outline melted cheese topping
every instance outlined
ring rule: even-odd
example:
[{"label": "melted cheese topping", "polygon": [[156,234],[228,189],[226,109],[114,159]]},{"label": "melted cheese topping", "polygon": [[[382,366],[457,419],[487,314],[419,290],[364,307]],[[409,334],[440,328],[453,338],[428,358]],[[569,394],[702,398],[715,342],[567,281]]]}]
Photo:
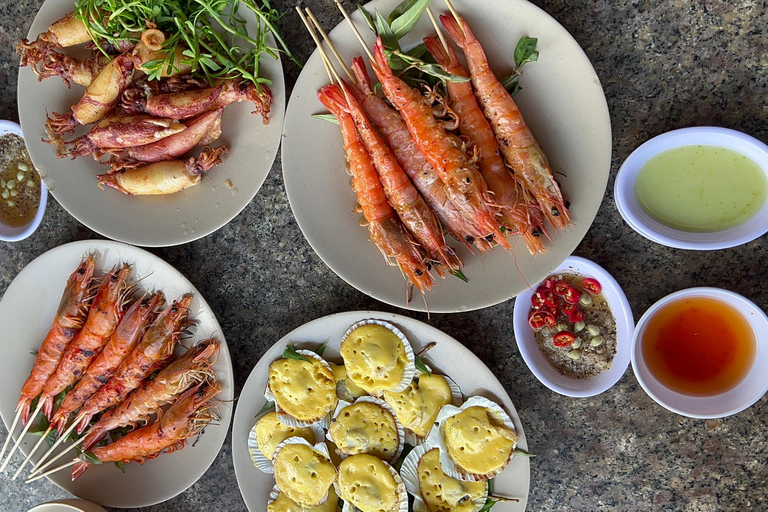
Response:
[{"label": "melted cheese topping", "polygon": [[336,477],[336,469],[330,460],[309,446],[302,444],[290,444],[285,446],[276,454],[274,462],[275,470],[274,474],[277,485],[286,496],[296,503],[305,507],[315,507],[322,501]]},{"label": "melted cheese topping", "polygon": [[[337,365],[333,363],[329,363],[330,366],[337,384],[337,391],[339,391],[339,387],[343,387],[346,391],[347,398],[358,398],[367,395],[366,391],[347,378],[347,373],[344,365]],[[336,393],[344,399],[341,392]]]},{"label": "melted cheese topping", "polygon": [[406,352],[403,343],[397,335],[387,328],[377,324],[367,324],[356,328],[341,342],[340,353],[346,367],[349,379],[369,393],[390,389],[398,385],[402,379],[407,362]]},{"label": "melted cheese topping", "polygon": [[487,408],[479,406],[472,406],[449,418],[444,422],[442,434],[448,454],[453,462],[457,465],[458,469],[474,475],[486,475],[502,469],[506,466],[512,454],[518,438],[515,432],[494,420]]},{"label": "melted cheese topping", "polygon": [[365,402],[359,402],[342,409],[329,428],[329,435],[334,440],[339,451],[344,454],[351,455],[366,453],[374,455],[385,460],[391,460],[399,446],[399,442],[396,423],[390,412],[375,403]]},{"label": "melted cheese topping", "polygon": [[422,438],[427,436],[442,406],[452,403],[452,395],[446,379],[439,375],[422,374],[419,378],[410,384],[404,391],[397,393],[387,391],[383,392],[383,398],[393,409],[402,425]]},{"label": "melted cheese topping", "polygon": [[311,363],[294,359],[279,359],[271,363],[269,370],[269,386],[280,409],[289,415],[302,421],[318,421],[336,407],[338,400],[336,393],[336,383],[331,370],[323,364],[316,362]]},{"label": "melted cheese topping", "polygon": [[256,436],[258,448],[267,458],[271,459],[278,445],[285,440],[291,437],[300,437],[313,444],[316,442],[314,434],[310,428],[291,427],[282,423],[275,412],[270,412],[262,417],[258,422],[256,426]]},{"label": "melted cheese topping", "polygon": [[485,496],[488,483],[484,482],[464,482],[448,476],[441,469],[439,459],[439,451],[436,447],[422,456],[418,463],[417,470],[420,493],[429,512],[474,512],[480,507],[476,507],[474,501]]},{"label": "melted cheese topping", "polygon": [[397,483],[391,474],[387,465],[380,459],[372,455],[362,454],[352,456],[344,460],[339,467],[338,485],[340,498],[349,502],[364,512],[393,512],[398,510],[398,504]]},{"label": "melted cheese topping", "polygon": [[281,491],[275,500],[267,506],[267,512],[337,512],[338,506],[338,498],[332,485],[329,490],[329,495],[327,500],[321,505],[313,507],[305,507],[296,503],[289,498]]}]

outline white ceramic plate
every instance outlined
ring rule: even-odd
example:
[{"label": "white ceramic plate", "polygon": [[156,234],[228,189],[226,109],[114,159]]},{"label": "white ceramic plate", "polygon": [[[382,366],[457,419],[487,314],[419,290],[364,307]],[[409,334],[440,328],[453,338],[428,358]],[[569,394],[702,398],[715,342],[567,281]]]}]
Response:
[{"label": "white ceramic plate", "polygon": [[[40,140],[46,137],[44,126],[47,112],[66,113],[82,96],[85,88],[75,85],[69,90],[58,77],[39,82],[30,68],[20,68],[18,82],[18,101],[20,122],[32,161],[44,177],[52,195],[71,215],[91,229],[109,238],[141,246],[167,246],[185,243],[207,235],[223,226],[236,216],[253,198],[266,178],[278,150],[285,106],[285,90],[281,62],[264,55],[261,68],[264,76],[274,81],[271,87],[274,96],[269,125],[263,126],[261,115],[252,115],[253,105],[249,102],[233,104],[225,109],[222,121],[222,135],[212,146],[227,145],[232,150],[223,157],[224,162],[206,173],[201,184],[169,196],[130,197],[112,189],[99,190],[95,175],[106,172],[108,167],[97,163],[90,157],[82,157],[75,160],[57,158],[53,147]],[[46,0],[33,23],[28,37],[33,40],[52,23],[73,10],[73,0]],[[86,129],[80,127],[75,136],[87,133]],[[226,185],[227,180],[231,180],[232,188]]]},{"label": "white ceramic plate", "polygon": [[[141,465],[135,463],[125,464],[125,474],[112,464],[94,465],[73,483],[70,479],[70,471],[64,470],[48,477],[57,485],[78,497],[106,506],[129,508],[153,505],[171,498],[184,491],[199,479],[212,463],[224,442],[232,413],[233,373],[229,352],[217,319],[203,297],[183,275],[161,259],[141,249],[109,241],[88,240],[64,245],[48,251],[27,265],[12,282],[0,302],[0,324],[5,334],[0,361],[0,371],[5,385],[0,387],[0,410],[6,430],[10,426],[21,387],[33,367],[35,359],[30,353],[37,350],[49,329],[67,279],[80,262],[83,255],[92,251],[97,254],[97,269],[109,268],[125,261],[133,265],[132,279],[142,277],[141,288],[145,290],[163,290],[168,303],[184,293],[194,293],[195,297],[190,306],[190,318],[195,320],[194,337],[183,342],[187,346],[198,340],[214,335],[222,342],[220,353],[214,368],[222,386],[219,409],[220,424],[207,427],[195,447],[190,443],[182,450],[160,456]],[[39,438],[28,434],[20,448],[27,454]],[[177,347],[177,353],[183,352],[183,347]],[[17,426],[15,435],[22,430]],[[17,453],[14,460],[21,460]]]},{"label": "white ceramic plate", "polygon": [[603,287],[603,293],[615,318],[617,350],[611,366],[607,371],[587,379],[573,379],[560,374],[542,353],[535,340],[534,333],[528,323],[528,314],[531,308],[532,290],[527,290],[516,297],[513,314],[515,338],[521,354],[527,365],[541,383],[558,393],[573,397],[587,397],[599,394],[610,388],[623,376],[630,362],[632,347],[632,338],[634,330],[634,320],[630,305],[619,284],[606,270],[592,261],[579,257],[571,256],[551,273],[569,272],[579,274],[597,279]]},{"label": "white ceramic plate", "polygon": [[[497,248],[488,255],[472,255],[455,240],[448,240],[466,265],[464,271],[469,284],[452,277],[438,281],[426,298],[431,312],[456,312],[482,308],[507,300],[526,289],[526,282],[538,282],[559,265],[579,244],[595,217],[603,197],[610,169],[611,149],[611,130],[606,101],[598,78],[586,55],[566,30],[541,9],[524,0],[457,0],[454,5],[480,37],[492,66],[499,76],[507,75],[513,66],[513,51],[520,36],[538,37],[539,61],[525,66],[521,93],[514,97],[528,124],[546,152],[554,170],[564,174],[558,176],[565,198],[570,201],[574,226],[567,232],[553,234],[553,242],[545,242],[547,254],[531,257],[523,243],[518,243],[514,253]],[[386,265],[379,251],[369,239],[367,229],[358,225],[361,215],[352,213],[355,197],[346,174],[342,141],[338,126],[309,116],[325,111],[315,94],[329,80],[316,51],[305,66],[292,92],[286,116],[282,156],[284,179],[291,207],[301,229],[310,244],[329,267],[352,286],[381,301],[407,309],[426,310],[423,301],[417,297],[406,305],[405,285],[397,268]],[[331,32],[330,36],[347,62],[364,52],[344,21]],[[414,31],[400,42],[408,45],[434,32],[428,18],[424,15]],[[377,9],[386,16],[400,0],[377,0],[365,6],[371,11]],[[374,36],[356,12],[353,18],[372,48]],[[436,12],[444,6],[435,4]]]},{"label": "white ceramic plate", "polygon": [[738,131],[717,127],[694,127],[675,130],[654,137],[633,151],[620,168],[614,186],[614,195],[617,208],[624,219],[635,231],[652,241],[670,247],[692,250],[715,250],[734,247],[755,239],[768,232],[768,200],[755,215],[738,226],[729,229],[713,232],[689,232],[673,228],[659,222],[647,214],[639,204],[634,194],[634,184],[640,170],[648,160],[660,153],[676,147],[692,145],[707,145],[727,148],[743,154],[753,160],[768,174],[768,146],[755,138]]},{"label": "white ceramic plate", "polygon": [[[465,397],[481,395],[500,403],[510,415],[521,438],[519,448],[528,449],[525,435],[517,412],[505,390],[489,369],[471,352],[460,343],[444,333],[424,323],[400,315],[369,311],[358,311],[341,313],[320,318],[301,326],[280,339],[260,360],[245,383],[236,409],[233,427],[233,460],[239,488],[250,512],[266,512],[268,496],[274,484],[274,479],[256,468],[249,455],[247,444],[248,435],[255,422],[256,415],[265,403],[264,395],[269,363],[281,357],[287,344],[293,344],[298,348],[314,349],[324,343],[329,345],[323,355],[327,360],[341,362],[338,349],[342,336],[351,325],[362,319],[375,318],[393,323],[403,331],[417,352],[426,344],[433,341],[438,343],[424,358],[426,363],[440,373],[450,376],[460,386]],[[519,498],[520,503],[497,503],[492,510],[508,512],[524,512],[529,491],[530,472],[529,459],[519,456],[513,458],[511,464],[495,478],[495,491],[501,495]]]}]

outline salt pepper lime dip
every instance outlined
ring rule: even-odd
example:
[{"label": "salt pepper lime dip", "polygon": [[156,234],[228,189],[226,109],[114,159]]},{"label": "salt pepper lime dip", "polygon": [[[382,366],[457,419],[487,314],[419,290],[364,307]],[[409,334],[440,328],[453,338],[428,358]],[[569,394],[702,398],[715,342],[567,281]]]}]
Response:
[{"label": "salt pepper lime dip", "polygon": [[41,185],[40,178],[31,161],[22,138],[14,134],[9,133],[0,137],[0,223],[10,227],[22,227],[32,222],[36,214],[40,203]]}]

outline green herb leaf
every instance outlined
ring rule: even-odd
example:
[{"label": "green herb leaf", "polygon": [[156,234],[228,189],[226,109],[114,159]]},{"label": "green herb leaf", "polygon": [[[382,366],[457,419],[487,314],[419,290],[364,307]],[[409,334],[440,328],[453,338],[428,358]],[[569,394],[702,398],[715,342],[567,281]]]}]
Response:
[{"label": "green herb leaf", "polygon": [[399,51],[400,47],[397,39],[387,22],[377,10],[376,13],[376,31],[381,38],[385,49]]},{"label": "green herb leaf", "polygon": [[488,480],[488,493],[489,495],[493,493],[494,492],[495,482],[495,478],[492,478]]},{"label": "green herb leaf", "polygon": [[409,68],[413,68],[423,73],[436,78],[456,82],[468,82],[470,78],[452,74],[446,71],[440,65],[427,63],[417,58],[411,56],[399,50],[385,50],[392,63],[392,56],[398,57],[407,63]]},{"label": "green herb leaf", "polygon": [[319,119],[338,125],[340,124],[338,120],[334,115],[330,114],[313,114],[311,117]]},{"label": "green herb leaf", "polygon": [[468,283],[468,279],[466,277],[463,273],[462,270],[458,269],[458,270],[453,271],[450,273],[462,281],[466,283]]},{"label": "green herb leaf", "polygon": [[419,356],[415,356],[415,366],[417,370],[424,374],[431,375],[431,372],[429,368],[423,361]]},{"label": "green herb leaf", "polygon": [[405,0],[397,6],[393,10],[387,18],[387,22],[391,25],[394,20],[405,12],[413,6],[418,0]]},{"label": "green herb leaf", "polygon": [[497,502],[489,498],[484,505],[478,512],[488,512],[496,503]]},{"label": "green herb leaf", "polygon": [[423,43],[421,43],[416,46],[407,52],[406,54],[414,58],[423,60],[423,56],[427,55],[427,46]]},{"label": "green herb leaf", "polygon": [[539,53],[536,49],[537,42],[537,38],[521,37],[516,46],[514,53],[514,58],[517,68],[519,68],[527,62],[533,62],[538,60]]},{"label": "green herb leaf", "polygon": [[102,464],[102,461],[97,457],[95,455],[92,451],[86,451],[88,452],[83,452],[78,455],[78,458],[84,461],[88,462],[92,464]]},{"label": "green herb leaf", "polygon": [[267,401],[264,405],[258,412],[255,417],[256,418],[266,413],[275,409],[275,402],[273,401]]},{"label": "green herb leaf", "polygon": [[373,17],[363,6],[358,4],[358,9],[370,30],[378,35],[378,33],[376,29],[376,25]]},{"label": "green herb leaf", "polygon": [[28,352],[32,355],[36,357],[37,357],[38,353],[38,351],[30,351],[32,352]]},{"label": "green herb leaf", "polygon": [[326,343],[324,343],[321,345],[316,349],[313,351],[316,353],[320,356],[322,357],[322,356],[324,352],[327,348],[328,347]]},{"label": "green herb leaf", "polygon": [[410,32],[429,6],[432,0],[417,0],[409,3],[412,5],[407,6],[403,13],[393,20],[391,14],[390,16],[391,29],[396,39],[400,39]]},{"label": "green herb leaf", "polygon": [[532,458],[537,456],[519,448],[515,448],[514,453],[516,455],[518,455],[523,457]]},{"label": "green herb leaf", "polygon": [[306,362],[313,363],[314,361],[298,353],[293,345],[287,345],[286,349],[285,349],[283,354],[283,358],[297,360]]},{"label": "green herb leaf", "polygon": [[122,473],[125,473],[124,462],[122,461],[115,461],[114,463],[116,467],[120,469]]}]

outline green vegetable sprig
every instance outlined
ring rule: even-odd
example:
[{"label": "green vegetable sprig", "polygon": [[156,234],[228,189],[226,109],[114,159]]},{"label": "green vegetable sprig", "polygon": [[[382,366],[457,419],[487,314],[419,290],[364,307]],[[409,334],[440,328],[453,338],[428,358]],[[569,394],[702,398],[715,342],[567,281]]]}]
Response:
[{"label": "green vegetable sprig", "polygon": [[[163,45],[164,57],[144,64],[150,79],[155,79],[180,65],[191,65],[193,73],[211,82],[216,79],[241,77],[258,85],[272,83],[259,75],[260,56],[265,53],[275,58],[282,52],[299,65],[276,29],[281,14],[269,4],[269,0],[76,0],[75,16],[84,22],[90,36],[102,51],[104,42],[116,45],[124,41],[136,43],[145,29],[154,26],[169,36]],[[256,17],[255,33],[248,33],[243,13],[251,12]],[[175,62],[175,53],[180,47],[183,51],[181,63]],[[270,46],[267,40],[270,32],[280,48]]]},{"label": "green vegetable sprig", "polygon": [[538,60],[539,52],[536,48],[537,42],[537,38],[521,37],[516,46],[514,53],[514,57],[516,68],[514,72],[502,80],[501,83],[510,94],[513,97],[522,90],[519,81],[521,74],[521,69],[523,65],[529,62],[534,62]]}]

